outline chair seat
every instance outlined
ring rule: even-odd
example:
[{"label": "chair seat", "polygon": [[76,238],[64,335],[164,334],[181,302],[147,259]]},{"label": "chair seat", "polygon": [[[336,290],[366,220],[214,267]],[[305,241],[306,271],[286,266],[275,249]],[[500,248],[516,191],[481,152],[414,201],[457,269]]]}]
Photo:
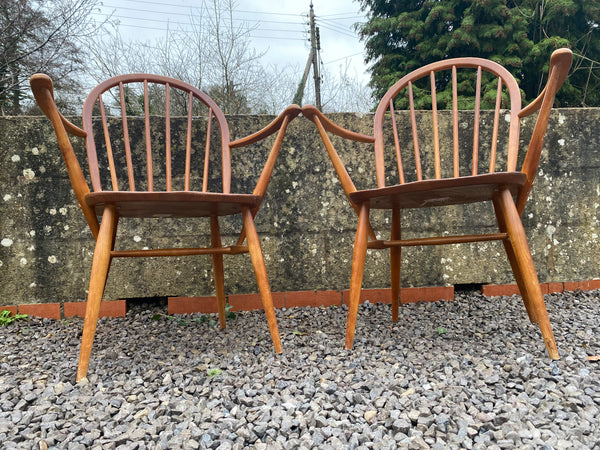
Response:
[{"label": "chair seat", "polygon": [[240,213],[243,207],[254,208],[261,203],[260,195],[244,194],[228,194],[209,192],[183,191],[158,192],[106,191],[89,193],[85,198],[86,204],[95,209],[96,215],[101,215],[106,205],[111,204],[116,206],[120,217],[208,217],[214,215],[223,216]]},{"label": "chair seat", "polygon": [[469,203],[491,200],[496,192],[502,187],[508,187],[514,196],[526,182],[526,174],[519,172],[500,172],[446,179],[435,179],[418,181],[380,188],[356,191],[349,193],[349,198],[353,203],[358,204],[368,201],[371,209],[390,209],[394,207],[407,208],[419,208]]}]

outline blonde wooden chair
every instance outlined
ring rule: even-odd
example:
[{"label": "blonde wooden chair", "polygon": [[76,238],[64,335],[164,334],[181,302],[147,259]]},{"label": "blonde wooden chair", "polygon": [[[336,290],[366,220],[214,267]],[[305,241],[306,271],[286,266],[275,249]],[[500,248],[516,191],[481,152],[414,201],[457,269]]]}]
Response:
[{"label": "blonde wooden chair", "polygon": [[[567,76],[572,60],[572,52],[567,49],[559,49],[552,54],[547,84],[539,96],[525,108],[521,108],[521,95],[517,82],[507,70],[495,62],[477,58],[460,58],[446,60],[427,65],[405,76],[392,86],[381,100],[376,111],[372,136],[356,133],[338,126],[311,105],[303,107],[303,115],[315,123],[346,194],[359,217],[354,246],[345,346],[352,349],[367,249],[390,249],[392,305],[392,320],[397,322],[399,309],[401,248],[407,246],[450,244],[500,240],[503,244],[530,319],[539,325],[549,356],[553,359],[559,359],[558,352],[521,219],[538,167],[549,116],[555,95]],[[498,233],[458,236],[441,236],[402,240],[400,221],[402,209],[436,207],[476,202],[492,202],[498,226]],[[374,144],[376,188],[357,190],[331,139],[329,133],[351,141]],[[443,148],[440,141],[437,87],[449,82],[451,89],[451,122],[452,142]],[[479,131],[482,99],[491,99],[494,106],[492,139],[484,156]],[[370,221],[370,209],[391,210],[391,231],[389,239],[377,239]],[[521,119],[538,111],[536,123],[525,156],[519,159],[519,133]],[[412,146],[399,138],[395,109],[396,105],[405,105],[410,111]],[[465,118],[458,105],[465,100],[466,85],[473,85],[474,110]],[[503,127],[506,134],[506,161],[501,168],[496,161],[502,153],[498,145]],[[431,120],[416,121],[415,104],[422,108],[430,106]],[[473,134],[466,142],[458,124],[469,123]],[[426,155],[419,150],[429,143],[432,149],[432,160],[424,161]],[[385,127],[391,129],[392,138],[386,141]],[[392,173],[396,176],[394,185],[386,184]],[[433,128],[419,129],[422,124],[432,124]],[[386,163],[386,159],[396,161],[391,165]],[[441,162],[447,162],[449,167],[443,167]],[[516,166],[522,158],[520,170]]]},{"label": "blonde wooden chair", "polygon": [[[84,104],[82,118],[83,128],[76,126],[62,116],[55,104],[51,79],[43,74],[34,74],[29,81],[35,98],[41,109],[52,122],[75,194],[96,242],[92,266],[77,376],[77,382],[86,376],[102,298],[111,262],[114,257],[143,257],[201,255],[212,255],[220,328],[225,328],[225,301],[223,255],[250,254],[275,351],[279,354],[282,350],[268,279],[254,219],[264,197],[287,126],[301,111],[297,105],[290,106],[265,128],[244,138],[231,141],[228,125],[223,113],[210,97],[187,83],[166,77],[146,74],[131,74],[114,77],[102,83],[92,90]],[[211,245],[205,248],[169,248],[142,250],[115,249],[117,225],[120,217],[150,218],[173,217],[205,217],[210,219]],[[231,193],[231,151],[259,141],[277,133],[253,193]],[[244,225],[236,245],[222,246],[218,217],[241,214]],[[90,188],[71,145],[69,135],[85,139],[91,184]],[[172,110],[187,115],[187,132],[180,144],[171,133]],[[144,115],[144,138],[135,141],[128,131],[130,112]],[[192,128],[193,115],[206,114],[206,141],[194,144]],[[164,143],[160,146],[152,142],[150,109],[165,115],[157,134],[164,134]],[[213,148],[220,150],[213,159],[220,160],[221,172],[211,170],[211,152]],[[108,117],[112,111],[118,116],[117,125]],[[184,163],[174,167],[178,151]],[[221,187],[213,186],[215,178],[220,181]],[[100,114],[101,120],[94,120],[93,114]],[[213,134],[218,134],[221,139],[211,139]],[[119,138],[112,135],[117,127]],[[219,132],[212,132],[216,124]]]}]

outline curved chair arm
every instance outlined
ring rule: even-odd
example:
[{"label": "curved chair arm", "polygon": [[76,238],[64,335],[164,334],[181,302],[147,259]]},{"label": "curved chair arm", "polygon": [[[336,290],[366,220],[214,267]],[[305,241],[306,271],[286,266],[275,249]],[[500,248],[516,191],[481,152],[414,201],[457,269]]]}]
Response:
[{"label": "curved chair arm", "polygon": [[230,143],[230,148],[238,148],[255,143],[271,135],[279,130],[287,117],[287,124],[288,124],[303,111],[300,106],[294,104],[289,106],[275,119],[268,125],[262,129],[254,133],[243,138],[238,139]]},{"label": "curved chair arm", "polygon": [[551,56],[548,78],[546,85],[539,96],[519,113],[519,117],[525,117],[539,110],[539,113],[535,124],[521,171],[527,175],[527,181],[519,193],[517,200],[517,208],[519,213],[522,214],[530,191],[536,175],[547,128],[548,121],[553,104],[555,96],[567,77],[572,61],[572,51],[566,48],[562,48],[553,52]]},{"label": "curved chair arm", "polygon": [[[243,138],[230,142],[230,148],[237,148],[253,144],[268,137],[277,132],[277,135],[257,183],[255,188],[252,194],[264,197],[284,138],[287,127],[291,121],[301,113],[301,107],[293,104],[289,106],[276,118],[272,122],[262,129]],[[258,210],[257,206],[253,211],[254,216]]]},{"label": "curved chair arm", "polygon": [[374,143],[376,139],[372,136],[357,133],[339,126],[330,120],[313,105],[307,105],[302,108],[302,114],[314,123],[317,118],[325,130],[341,137],[355,141],[365,143]]},{"label": "curved chair arm", "polygon": [[[553,95],[558,91],[566,79],[572,62],[572,51],[566,48],[562,48],[553,52],[551,56],[550,63],[549,74],[551,74],[556,70],[555,91]],[[541,107],[550,83],[550,75],[549,76],[548,82],[538,97],[528,105],[521,110],[518,117],[526,117],[538,111]]]},{"label": "curved chair arm", "polygon": [[[66,131],[73,135],[84,138],[87,136],[86,132],[69,121],[59,112],[54,101],[53,84],[49,76],[39,73],[31,76],[30,81],[30,85],[35,98],[40,108],[49,119],[54,110],[60,118]],[[47,94],[49,91],[49,97]]]},{"label": "curved chair arm", "polygon": [[53,85],[51,80],[46,74],[34,74],[30,79],[30,85],[36,101],[44,113],[52,123],[74,192],[94,237],[97,238],[99,229],[98,219],[94,211],[85,203],[85,197],[90,191],[86,180],[80,165],[75,154],[67,133],[83,138],[88,134],[84,131],[70,122],[59,112],[54,99],[53,90]]}]

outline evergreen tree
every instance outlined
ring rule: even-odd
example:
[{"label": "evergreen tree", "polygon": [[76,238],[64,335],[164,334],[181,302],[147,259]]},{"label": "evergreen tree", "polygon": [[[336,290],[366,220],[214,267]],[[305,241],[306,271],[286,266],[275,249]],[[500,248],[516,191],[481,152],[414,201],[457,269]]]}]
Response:
[{"label": "evergreen tree", "polygon": [[[386,0],[360,0],[363,9],[369,12],[369,20],[359,29],[367,50],[367,62],[371,62],[371,84],[377,97],[381,97],[394,82],[407,73],[426,64],[442,59],[465,56],[481,57],[496,61],[507,67],[520,82],[526,101],[534,99],[544,85],[550,54],[554,49],[565,46],[570,47],[578,57],[575,63],[570,79],[560,91],[557,102],[565,106],[588,105],[600,105],[599,80],[600,41],[598,35],[599,2],[586,0],[400,0],[391,2]],[[440,86],[441,98],[444,99],[444,86]]]}]

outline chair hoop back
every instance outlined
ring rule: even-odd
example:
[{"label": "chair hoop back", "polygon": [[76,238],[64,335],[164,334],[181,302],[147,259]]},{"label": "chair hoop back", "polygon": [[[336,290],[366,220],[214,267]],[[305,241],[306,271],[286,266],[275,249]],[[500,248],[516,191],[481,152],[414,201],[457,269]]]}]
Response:
[{"label": "chair hoop back", "polygon": [[[486,100],[494,106],[493,133],[489,147],[486,171],[492,173],[497,170],[498,136],[502,124],[501,109],[508,109],[508,129],[506,171],[516,171],[519,142],[519,113],[521,109],[521,96],[518,84],[510,72],[496,62],[484,59],[467,57],[444,60],[424,66],[403,77],[390,88],[379,103],[374,119],[375,161],[378,187],[385,187],[385,140],[384,125],[391,120],[398,174],[397,183],[402,184],[408,181],[406,158],[410,156],[415,171],[414,182],[427,178],[423,165],[421,148],[425,145],[431,145],[433,150],[433,177],[437,179],[467,175],[477,175],[480,170],[480,129],[482,102]],[[395,104],[410,110],[410,122],[413,154],[406,156],[406,149],[402,148],[396,117]],[[438,110],[438,102],[451,110],[452,145],[451,157],[444,158],[440,132],[442,119]],[[474,103],[472,128],[473,136],[466,144],[459,138],[461,127],[458,110],[464,107],[464,96]],[[422,142],[419,130],[424,125],[418,123],[415,110],[425,106],[431,108],[432,127],[425,134],[432,137],[431,142]],[[470,173],[461,173],[460,162],[465,156],[460,154],[460,148],[472,144]],[[451,99],[438,95],[437,91],[451,85]],[[445,158],[452,161],[450,170],[444,172],[442,164]],[[419,99],[418,95],[426,96],[428,100]]]},{"label": "chair hoop back", "polygon": [[[202,175],[202,187],[194,190],[208,192],[209,162],[211,145],[212,121],[216,121],[219,127],[222,171],[222,193],[229,193],[231,184],[231,166],[229,129],[224,114],[217,105],[207,94],[187,83],[172,78],[149,74],[137,73],[113,77],[100,84],[91,91],[84,104],[82,122],[86,135],[86,145],[92,189],[96,192],[106,189],[114,191],[125,190],[134,191],[142,189],[150,192],[155,190],[179,190],[188,191],[193,190],[192,178],[193,168],[192,156],[204,155],[204,163],[198,166]],[[187,126],[185,139],[185,150],[183,176],[183,187],[175,189],[174,180],[176,176],[173,166],[175,136],[171,136],[171,122],[176,115],[187,115]],[[128,116],[144,115],[144,149],[136,157],[136,148],[132,140],[134,133],[130,134]],[[193,145],[192,117],[202,110],[206,115],[206,138],[202,149]],[[154,179],[159,170],[152,165],[156,158],[155,152],[164,152],[164,181],[158,186]],[[111,181],[103,185],[98,151],[104,146],[107,155],[101,159],[107,163]],[[121,117],[122,142],[111,137],[115,125],[108,118],[113,114]],[[156,110],[165,118],[164,126],[151,131],[151,114]],[[153,148],[152,143],[153,132],[164,132],[164,148]],[[133,169],[138,165],[134,162],[135,157],[145,161],[146,174],[143,180],[139,179],[140,175]],[[93,116],[99,113],[101,117],[102,129],[95,136]],[[118,173],[122,160],[126,166],[126,177]],[[104,139],[96,144],[96,139],[102,133]],[[175,103],[179,101],[179,110],[173,111]],[[119,160],[122,150],[125,158]]]}]

